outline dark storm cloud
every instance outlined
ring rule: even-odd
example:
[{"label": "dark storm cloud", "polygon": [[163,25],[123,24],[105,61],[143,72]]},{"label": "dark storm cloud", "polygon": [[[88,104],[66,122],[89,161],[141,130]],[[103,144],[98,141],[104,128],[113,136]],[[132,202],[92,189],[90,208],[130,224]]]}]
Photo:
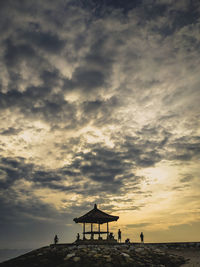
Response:
[{"label": "dark storm cloud", "polygon": [[24,32],[21,37],[24,41],[29,43],[29,45],[35,45],[37,48],[42,49],[47,52],[54,53],[58,53],[64,48],[65,42],[64,40],[60,40],[58,36],[54,33],[48,32],[39,32],[38,30],[36,31],[32,31]]},{"label": "dark storm cloud", "polygon": [[52,87],[58,85],[58,83],[60,79],[59,73],[58,70],[54,69],[52,71],[44,69],[41,73],[40,76],[43,81],[43,83],[47,85],[48,83],[49,87]]},{"label": "dark storm cloud", "polygon": [[2,131],[0,131],[0,135],[10,136],[11,135],[15,135],[22,131],[22,129],[15,128],[11,127],[9,127],[9,128]]},{"label": "dark storm cloud", "polygon": [[[60,83],[64,82],[64,87],[69,91],[79,89],[83,92],[90,93],[94,90],[107,86],[107,81],[112,67],[111,60],[105,53],[98,55],[97,50],[103,50],[102,46],[98,44],[100,48],[96,50],[92,48],[86,57],[83,65],[75,69],[71,80],[62,77],[58,70],[49,65],[48,64],[45,59],[41,65],[40,63],[42,59],[35,50],[32,43],[29,44],[23,39],[24,44],[15,45],[11,39],[6,39],[5,44],[6,49],[4,57],[6,65],[7,65],[10,78],[10,87],[8,92],[1,93],[0,99],[1,103],[1,108],[16,108],[22,112],[26,117],[33,116],[42,119],[49,123],[53,121],[58,123],[63,121],[63,117],[67,122],[67,117],[72,118],[70,125],[65,127],[71,128],[76,127],[81,122],[76,119],[76,104],[71,105],[64,100],[63,92],[52,93],[54,86],[60,87]],[[16,67],[24,61],[36,67],[38,61],[39,66],[37,66],[39,72],[38,77],[43,83],[43,85],[37,86],[27,86],[25,91],[21,92],[18,88],[23,81],[20,72],[14,71],[12,67]],[[112,103],[116,105],[116,102],[113,97],[111,100],[107,100],[104,105],[103,99],[88,103],[88,108],[102,102],[102,112],[105,106],[109,104],[111,112]],[[82,122],[86,119],[85,123],[91,119],[88,115],[87,108],[84,107],[85,118],[81,118]],[[97,65],[97,69],[92,65]],[[92,119],[94,119],[94,115],[92,115]]]},{"label": "dark storm cloud", "polygon": [[[89,153],[83,157],[83,154],[81,160],[75,160],[72,165],[62,168],[55,170],[37,170],[39,167],[32,164],[27,164],[23,158],[1,158],[0,167],[1,174],[1,178],[0,182],[1,188],[8,189],[10,188],[19,181],[28,180],[26,181],[32,182],[32,188],[49,188],[51,189],[65,192],[70,191],[76,193],[82,194],[93,195],[97,190],[104,191],[107,186],[107,191],[113,192],[118,190],[122,186],[122,182],[118,181],[114,181],[115,175],[122,173],[122,169],[116,167],[112,167],[108,170],[108,164],[99,156],[97,164],[91,157]],[[80,177],[89,177],[90,179],[99,183],[99,185],[95,186],[87,184],[87,182],[82,185],[79,185]],[[80,166],[83,161],[91,159],[91,166],[85,164],[85,165]],[[63,185],[63,182],[68,182],[73,183],[69,186]],[[95,175],[95,168],[99,169],[99,173]],[[81,157],[80,153],[77,157]],[[84,182],[84,178],[80,179]],[[102,168],[100,171],[100,166]]]},{"label": "dark storm cloud", "polygon": [[185,174],[180,180],[181,183],[185,183],[190,182],[194,179],[194,176],[190,174]]},{"label": "dark storm cloud", "polygon": [[[28,11],[30,4],[25,3],[21,11],[18,1],[16,1],[15,8],[8,9],[9,4],[8,2],[4,4],[5,14],[9,13],[8,18],[11,23],[12,19],[9,15],[13,13],[13,22],[16,20],[8,32],[7,36],[4,40],[2,35],[2,43],[4,48],[3,53],[3,58],[7,71],[9,75],[8,88],[0,94],[1,109],[11,108],[20,111],[26,117],[33,117],[45,120],[46,122],[51,123],[51,121],[58,122],[62,122],[63,118],[67,121],[65,125],[69,128],[73,128],[72,123],[67,117],[74,118],[73,123],[75,126],[76,120],[74,106],[68,104],[64,99],[62,92],[54,93],[52,91],[55,86],[61,87],[59,83],[63,81],[60,72],[48,62],[48,54],[56,53],[57,55],[64,49],[65,41],[54,32],[42,30],[42,19],[41,22],[38,16],[38,23],[32,23],[28,24],[27,21],[23,24],[23,17],[19,18],[17,13]],[[24,77],[24,72],[26,69],[22,68],[22,64],[27,64],[28,71],[34,71],[28,84]],[[39,7],[35,2],[35,10],[31,9],[30,20],[32,12],[37,14],[36,19],[40,12]],[[37,86],[32,83],[31,79],[40,81],[41,85]],[[22,93],[20,87],[24,87]],[[39,53],[41,49],[43,53]]]},{"label": "dark storm cloud", "polygon": [[[141,7],[137,11],[143,25],[151,21],[156,21],[159,23],[155,23],[152,28],[153,31],[158,33],[165,38],[165,37],[170,36],[180,29],[187,25],[194,24],[198,22],[199,14],[200,14],[199,5],[198,1],[183,1],[175,4],[171,1],[141,1]],[[165,24],[158,20],[160,18],[166,18]]]},{"label": "dark storm cloud", "polygon": [[171,15],[173,19],[173,26],[172,26],[175,30],[178,28],[180,28],[190,24],[194,24],[198,22],[199,18],[199,5],[198,1],[185,1],[185,8],[182,10],[176,10],[176,12],[171,11]]},{"label": "dark storm cloud", "polygon": [[[78,121],[76,115],[76,104],[70,105],[64,99],[63,91],[56,94],[52,94],[53,86],[63,87],[58,84],[64,82],[64,89],[68,91],[79,90],[83,93],[92,93],[109,87],[109,78],[111,74],[115,55],[117,51],[117,45],[113,43],[114,46],[109,46],[108,43],[111,39],[109,35],[105,30],[103,35],[104,26],[103,25],[93,27],[89,49],[79,65],[74,71],[71,79],[63,78],[58,69],[54,68],[48,60],[48,54],[55,53],[58,55],[62,50],[66,53],[72,44],[62,37],[63,33],[59,29],[57,33],[43,30],[45,21],[41,20],[34,22],[24,23],[23,28],[19,19],[19,25],[13,25],[13,27],[19,26],[14,35],[9,35],[4,41],[4,58],[10,78],[8,92],[1,93],[1,108],[16,108],[22,112],[24,116],[42,119],[51,124],[53,119],[54,128],[56,123],[68,121],[66,128],[72,128],[90,121],[91,119],[95,119],[94,114],[92,115],[87,113],[87,108],[84,107],[85,117]],[[22,62],[26,62],[34,71],[35,78],[42,80],[44,85],[37,86],[29,84],[22,93],[19,89],[20,85],[24,83],[23,75],[18,68]],[[41,18],[48,16],[52,18],[51,23],[55,23],[55,27],[57,25],[50,11],[44,14],[39,9],[39,5],[35,5],[35,10],[29,11],[30,15],[35,12],[37,15],[41,14]],[[20,3],[16,2],[15,11],[14,15],[16,16],[18,12],[26,12],[29,5],[25,4],[22,11],[18,8]],[[98,99],[87,106],[92,106],[95,102],[97,103],[104,100]],[[104,114],[101,115],[101,123],[106,123],[104,120]],[[102,111],[106,104],[104,104],[101,109]],[[67,22],[63,21],[63,26]],[[71,52],[74,53],[73,46]],[[41,55],[40,50],[44,50]],[[60,5],[57,6],[59,11]],[[72,122],[71,118],[73,118],[73,126]],[[53,7],[50,4],[50,9]],[[66,61],[69,59],[66,56]],[[71,122],[69,126],[69,119]]]},{"label": "dark storm cloud", "polygon": [[[72,163],[62,168],[53,170],[38,170],[38,166],[34,166],[33,164],[27,164],[23,158],[13,159],[2,158],[1,163],[1,170],[6,174],[6,178],[1,181],[2,186],[5,188],[9,187],[18,180],[24,179],[32,182],[34,187],[49,188],[60,191],[70,191],[85,195],[94,195],[95,192],[109,192],[113,194],[122,192],[124,189],[124,183],[129,182],[136,186],[132,190],[138,191],[137,183],[139,186],[142,177],[135,176],[134,169],[138,166],[152,166],[161,159],[160,155],[152,149],[152,151],[149,150],[151,146],[146,143],[142,144],[136,140],[132,140],[127,137],[125,142],[121,145],[117,144],[117,146],[113,148],[108,148],[101,144],[87,145],[90,151],[85,153],[81,152],[74,154]],[[64,180],[71,183],[69,186],[63,185]],[[92,184],[87,183],[88,179],[94,183]],[[83,184],[78,185],[82,179]],[[146,148],[149,152],[144,152]]]},{"label": "dark storm cloud", "polygon": [[25,163],[25,159],[20,157],[16,158],[9,158],[1,157],[0,162],[0,169],[3,174],[4,172],[4,178],[0,180],[0,184],[1,188],[7,189],[8,188],[14,184],[17,180],[23,179],[30,180],[30,175],[32,171],[33,166],[30,163],[28,164]]},{"label": "dark storm cloud", "polygon": [[[109,192],[113,194],[117,193],[121,194],[124,189],[124,183],[128,182],[135,185],[135,189],[131,188],[137,193],[142,177],[135,176],[134,171],[136,167],[151,167],[166,157],[162,150],[164,150],[164,146],[168,146],[167,141],[163,142],[163,137],[161,136],[160,141],[142,141],[138,138],[134,138],[127,136],[121,144],[117,143],[115,147],[111,148],[106,147],[102,144],[98,144],[87,146],[91,150],[85,153],[81,152],[74,154],[72,163],[60,169],[50,170],[38,170],[39,167],[29,163],[26,163],[24,158],[2,158],[0,167],[1,171],[1,187],[6,189],[12,186],[16,181],[24,179],[33,183],[33,187],[38,188],[48,188],[60,191],[69,191],[85,195],[93,195],[98,192]],[[170,155],[173,159],[184,160],[189,159],[188,155],[191,157],[199,155],[198,146],[199,138],[192,138],[188,144],[188,139],[182,138],[173,143],[168,144],[176,149],[176,155]],[[143,134],[151,135],[156,133],[156,129],[148,128],[143,129]],[[72,183],[69,186],[63,185],[64,180]],[[88,179],[92,181],[94,184],[87,183]],[[80,181],[82,181],[83,185],[79,185]],[[185,178],[180,181],[184,182]]]},{"label": "dark storm cloud", "polygon": [[82,66],[84,67],[79,67],[74,71],[72,80],[67,80],[66,79],[64,88],[69,91],[79,88],[89,93],[92,93],[92,91],[98,88],[100,88],[106,85],[105,82],[106,77],[104,73],[103,72],[98,70],[94,70],[93,68],[88,68],[88,66]]},{"label": "dark storm cloud", "polygon": [[113,115],[121,105],[120,101],[121,100],[114,96],[106,100],[104,100],[100,98],[94,101],[84,101],[80,106],[80,108],[82,112],[82,120],[87,122],[90,121],[92,122],[94,126],[100,127],[106,125],[108,125],[112,123],[116,123],[118,120]]},{"label": "dark storm cloud", "polygon": [[[168,147],[175,145],[171,139],[171,134],[160,128],[146,126],[139,132],[137,137],[127,136],[115,136],[113,140],[116,145],[112,148],[106,147],[102,144],[87,145],[87,147],[90,151],[85,153],[81,152],[73,154],[73,160],[71,164],[67,165],[63,168],[62,172],[72,177],[84,177],[96,183],[96,187],[86,183],[84,187],[86,194],[92,195],[96,192],[106,192],[119,193],[124,191],[124,182],[130,182],[130,184],[135,184],[134,192],[137,193],[140,183],[143,178],[135,176],[134,172],[136,168],[140,168],[153,167],[157,163],[165,159],[169,159],[169,155],[167,151]],[[67,146],[62,146],[63,151],[69,147]],[[151,140],[151,136],[155,137]]]},{"label": "dark storm cloud", "polygon": [[88,90],[94,89],[98,87],[100,87],[104,85],[104,82],[105,78],[102,72],[93,70],[92,69],[88,69],[88,70],[83,67],[84,68],[77,68],[74,73],[73,77],[75,80],[76,81],[75,86],[79,86],[79,85],[84,88]]},{"label": "dark storm cloud", "polygon": [[[164,145],[168,142],[165,139],[161,138],[160,142],[151,141],[142,141],[138,138],[134,138],[127,136],[124,140],[119,143],[117,141],[115,146],[111,148],[106,147],[101,144],[87,145],[87,149],[90,148],[89,152],[74,154],[74,158],[71,164],[65,167],[65,171],[69,170],[70,171],[74,170],[75,173],[79,173],[80,176],[88,178],[95,182],[99,183],[102,187],[101,191],[120,192],[123,188],[123,184],[126,182],[135,183],[135,185],[140,184],[142,177],[135,176],[134,171],[137,167],[151,167],[162,160],[165,156],[161,154]],[[137,191],[139,187],[135,186],[135,191]]]},{"label": "dark storm cloud", "polygon": [[63,182],[68,180],[67,178],[69,174],[70,173],[65,174],[65,176],[63,175],[64,173],[60,170],[56,170],[58,171],[35,171],[33,175],[32,180],[34,183],[34,187],[37,188],[49,188],[55,190],[66,192],[68,191],[75,192],[79,191],[80,189],[79,185],[76,183],[76,179],[74,179],[74,184],[70,186],[67,186],[63,185]]},{"label": "dark storm cloud", "polygon": [[[44,185],[45,183],[45,174],[47,173],[43,172],[35,171],[34,166],[33,164],[27,163],[26,163],[24,158],[8,158],[2,157],[0,161],[0,169],[3,174],[4,172],[4,179],[0,179],[1,188],[2,188],[6,189],[11,187],[16,182],[24,179],[24,180],[37,182],[41,182],[40,179],[41,173],[43,174]],[[58,176],[54,177],[52,173],[48,173],[49,180],[49,184],[50,182],[55,180],[59,180]]]},{"label": "dark storm cloud", "polygon": [[[65,81],[64,89],[71,91],[78,88],[88,94],[97,93],[101,87],[109,87],[108,77],[112,74],[112,69],[118,49],[124,43],[115,40],[116,35],[112,35],[113,45],[109,47],[108,43],[110,39],[109,34],[104,26],[96,26],[92,28],[91,41],[88,51],[81,61],[80,65],[74,69],[71,79],[63,79],[58,69],[48,70],[49,64],[46,65],[38,68],[38,76],[43,82],[43,86],[27,86],[25,92],[20,92],[13,86],[21,78],[20,73],[10,72],[10,79],[13,80],[12,87],[15,89],[5,93],[1,93],[1,107],[8,108],[14,107],[19,108],[21,112],[28,116],[33,116],[44,120],[49,123],[59,124],[59,122],[66,122],[68,128],[75,127],[82,122],[77,120],[76,114],[77,108],[74,104],[72,105],[65,101],[62,93],[53,94],[53,86],[59,85],[59,82]],[[63,40],[62,32],[58,31],[58,33],[43,30],[39,20],[38,23],[31,22],[15,33],[15,38],[8,37],[4,42],[5,48],[4,58],[7,67],[17,66],[23,60],[29,61],[34,57],[40,63],[41,55],[38,55],[38,50],[42,50],[48,54],[60,52],[66,48],[68,44],[68,40]],[[88,122],[91,120],[95,120],[94,124],[100,126],[110,121],[108,117],[112,118],[112,113],[116,107],[120,107],[120,101],[104,100],[100,98],[96,100],[84,102],[78,107],[83,109],[83,115],[81,121]],[[140,12],[143,14],[142,19],[147,21],[160,16],[167,16],[171,7],[171,3],[159,4],[151,4],[146,5],[144,0],[132,3],[128,0],[126,3],[110,1],[103,3],[101,7],[109,6],[113,8],[129,10],[130,12],[133,7],[137,9],[141,6]],[[128,152],[129,155],[125,157],[134,159],[135,163],[142,167],[152,166],[161,159],[157,143],[146,142],[145,147],[151,148],[150,151],[143,153],[144,149],[143,145],[138,144],[127,144]],[[143,82],[142,87],[147,88],[155,85],[160,82]],[[27,12],[28,8],[27,4],[24,5],[22,11],[19,10],[18,1],[16,5],[18,11],[23,12]],[[46,17],[54,18],[54,14],[48,10],[45,14]],[[90,1],[91,5],[97,8],[100,4],[94,1]],[[166,136],[160,143],[160,147],[164,145],[168,140]],[[168,96],[168,103],[175,98],[174,94],[169,100]],[[39,9],[36,4],[35,8],[36,14]],[[132,59],[130,51],[128,50],[129,57]],[[155,145],[155,150],[152,149],[152,145]],[[139,59],[140,57],[136,52],[135,54]],[[172,12],[178,13],[176,9]],[[188,10],[188,17],[191,11]],[[118,98],[114,97],[112,99],[116,100]],[[51,23],[55,22],[52,18]],[[138,132],[139,136],[143,133]],[[27,29],[29,25],[31,29]],[[148,134],[153,134],[153,131]],[[108,181],[110,176],[107,176]]]},{"label": "dark storm cloud", "polygon": [[[39,166],[34,165],[26,163],[24,158],[1,158],[0,165],[0,177],[1,175],[0,184],[1,188],[8,189],[15,185],[19,181],[26,181],[32,182],[32,189],[41,188],[49,188],[51,189],[65,192],[70,191],[75,193],[79,192],[84,194],[83,187],[78,185],[79,177],[79,172],[77,173],[66,169],[48,170],[42,170],[38,170]],[[63,186],[63,182],[68,181],[74,183],[68,186],[64,185]]]},{"label": "dark storm cloud", "polygon": [[80,5],[80,6],[89,10],[92,11],[94,15],[98,17],[101,16],[105,15],[106,11],[107,12],[109,13],[113,11],[113,9],[119,9],[125,13],[125,14],[131,10],[131,9],[135,8],[140,5],[141,5],[142,1],[141,0],[137,0],[133,1],[129,0],[124,1],[122,0],[105,0],[100,2],[97,0],[80,0],[76,2]]},{"label": "dark storm cloud", "polygon": [[160,144],[160,142],[148,141],[139,140],[139,138],[133,138],[127,135],[124,139],[123,149],[127,152],[124,153],[124,158],[133,162],[134,166],[143,167],[147,167],[154,166],[157,162],[161,161],[162,157],[159,150]]},{"label": "dark storm cloud", "polygon": [[166,14],[166,12],[168,8],[168,5],[165,3],[159,3],[158,0],[156,4],[153,4],[153,1],[148,1],[150,2],[145,1],[141,1],[144,3],[141,5],[141,9],[138,10],[139,14],[141,17],[141,21],[146,22],[151,21],[149,20],[155,19],[155,21],[158,17],[165,16]]},{"label": "dark storm cloud", "polygon": [[28,60],[35,56],[35,52],[33,48],[29,45],[25,43],[24,44],[16,45],[12,43],[14,42],[10,39],[6,39],[8,40],[5,40],[5,45],[6,49],[4,57],[6,65],[9,67],[14,66],[18,65],[16,64],[23,60]]},{"label": "dark storm cloud", "polygon": [[189,136],[184,136],[175,140],[170,144],[170,148],[173,149],[173,152],[169,153],[169,158],[172,160],[188,161],[192,159],[196,159],[199,157],[200,153],[200,137],[198,136],[193,136],[187,137]]},{"label": "dark storm cloud", "polygon": [[[67,116],[68,111],[70,113],[70,117],[73,117],[72,113],[74,112],[71,106],[63,99],[63,95],[60,93],[53,93],[52,91],[53,87],[58,85],[58,84],[62,79],[56,69],[50,66],[46,65],[45,60],[40,64],[40,57],[34,50],[31,46],[24,42],[24,44],[16,45],[9,38],[6,42],[5,61],[8,68],[8,72],[10,77],[9,86],[10,87],[8,91],[0,94],[1,109],[10,108],[15,108],[19,110],[23,113],[25,117],[33,116],[46,120],[44,121],[52,120],[56,117],[59,118],[63,117],[63,115]],[[24,82],[22,77],[17,67],[23,60],[25,60],[30,66],[39,64],[37,68],[40,73],[38,73],[38,77],[42,82],[41,86],[28,85],[25,91],[21,92],[18,87]],[[14,71],[13,66],[17,68]]]},{"label": "dark storm cloud", "polygon": [[70,167],[74,168],[79,169],[81,174],[89,178],[94,181],[105,184],[105,189],[110,183],[110,189],[112,192],[112,183],[113,185],[113,190],[116,185],[117,187],[121,185],[122,181],[116,180],[117,176],[124,174],[128,171],[132,164],[123,162],[123,155],[119,152],[104,147],[100,147],[96,146],[90,152],[86,153],[81,153],[77,155],[77,159],[75,159]]},{"label": "dark storm cloud", "polygon": [[[65,122],[67,127],[71,128],[75,127],[76,123],[77,123],[76,118],[76,106],[72,105],[63,99],[62,95],[55,93],[51,93],[51,87],[45,86],[40,86],[36,87],[31,85],[25,92],[20,92],[16,90],[9,91],[6,93],[0,93],[0,101],[1,109],[9,108],[13,109],[17,109],[21,111],[24,116],[42,119],[42,120],[47,121],[50,123],[61,122]],[[48,71],[42,74],[43,81],[46,75],[50,76]],[[54,79],[54,83],[56,82]]]},{"label": "dark storm cloud", "polygon": [[104,25],[100,25],[93,28],[92,31],[92,39],[89,51],[82,60],[82,63],[74,71],[71,80],[67,79],[66,80],[64,87],[65,90],[74,90],[79,89],[84,93],[89,94],[96,93],[104,88],[108,88],[109,84],[109,80],[112,73],[112,68],[119,44],[113,43],[112,47],[109,45],[110,37],[108,33],[103,33],[104,29]]},{"label": "dark storm cloud", "polygon": [[[65,30],[57,25],[69,26],[61,10],[68,12],[74,5],[67,2],[55,5],[51,2],[48,8],[46,4],[34,3],[24,3],[21,10],[17,0],[15,5],[9,14],[13,12],[13,19],[16,17],[18,24],[12,26],[18,28],[13,35],[11,28],[7,37],[3,42],[5,48],[4,55],[4,59],[10,76],[9,87],[10,93],[1,93],[1,108],[13,107],[18,108],[25,115],[43,119],[48,123],[54,122],[54,128],[56,122],[67,122],[67,128],[77,127],[81,122],[86,123],[97,118],[91,113],[91,109],[100,111],[102,115],[97,124],[109,123],[108,113],[103,111],[106,104],[98,95],[101,91],[109,91],[110,81],[114,64],[120,48],[124,45],[125,32],[121,33],[121,37],[115,34],[114,30],[108,30],[101,21],[94,25],[92,20],[88,31],[79,33],[76,35],[71,34],[70,38],[64,36]],[[79,1],[76,8],[80,9],[80,3],[84,8],[89,6],[91,10],[105,9],[109,7],[111,11],[115,9],[132,12],[142,12],[142,20],[147,21],[160,16],[168,16],[171,9],[171,2],[163,4],[158,2],[154,4],[152,2],[148,4],[144,1],[124,1],[106,1],[102,3],[95,1],[86,1],[88,5],[83,1]],[[70,79],[62,76],[59,70],[52,66],[48,59],[48,55],[54,53],[58,56],[62,51],[66,57],[66,62],[69,59],[68,54],[77,54],[75,49],[77,42],[87,49],[86,53],[77,59],[78,65],[74,70]],[[64,91],[72,92],[78,90],[92,98],[96,93],[96,100],[84,104],[84,118],[79,122],[76,116],[77,108],[75,104],[71,105],[64,100]],[[41,80],[44,84],[39,86],[32,85],[26,85],[24,93],[18,92],[20,83],[23,83],[22,75],[17,68],[22,62],[26,62],[36,70],[36,78]],[[26,22],[22,28],[22,21],[17,17],[19,13],[25,13],[28,12],[31,21]],[[137,51],[132,51],[128,48],[127,52],[130,60],[134,59],[131,55],[135,53],[139,61],[141,57]],[[53,95],[52,91],[54,86],[59,86],[62,90],[58,93]],[[53,26],[52,31],[47,27],[46,23],[47,17]],[[9,3],[4,3],[3,7],[8,11]],[[192,5],[188,4],[190,8],[186,11],[189,16]],[[72,12],[68,19],[70,20],[76,14]],[[112,119],[112,108],[110,107],[109,117]],[[148,81],[143,87],[147,87],[151,86]],[[91,41],[86,43],[86,35]],[[73,118],[73,122],[69,123],[69,118]],[[33,14],[36,14],[36,20],[33,19]],[[81,17],[76,19],[79,24]],[[60,12],[60,17],[55,15]],[[178,13],[176,9],[172,12]],[[58,29],[57,33],[55,30],[56,26]],[[116,106],[120,105],[119,100]],[[64,83],[63,87],[59,83]],[[12,19],[8,18],[11,23]],[[195,12],[199,12],[197,8]]]}]

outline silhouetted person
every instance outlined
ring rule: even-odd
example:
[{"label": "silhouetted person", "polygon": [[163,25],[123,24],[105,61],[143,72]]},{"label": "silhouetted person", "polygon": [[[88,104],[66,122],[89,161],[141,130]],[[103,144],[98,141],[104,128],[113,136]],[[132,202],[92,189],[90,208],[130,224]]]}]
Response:
[{"label": "silhouetted person", "polygon": [[112,231],[109,235],[109,239],[112,239],[110,240],[114,239],[114,238]]},{"label": "silhouetted person", "polygon": [[81,234],[77,233],[77,241],[81,240],[80,239],[80,235]]},{"label": "silhouetted person", "polygon": [[121,242],[121,230],[119,228],[118,233],[118,242],[122,243]]},{"label": "silhouetted person", "polygon": [[130,243],[130,239],[128,237],[125,241],[126,244],[129,244]]},{"label": "silhouetted person", "polygon": [[58,240],[59,240],[57,235],[55,235],[54,240],[54,242],[55,246],[58,242]]},{"label": "silhouetted person", "polygon": [[144,241],[144,237],[143,232],[141,232],[140,237],[142,244]]},{"label": "silhouetted person", "polygon": [[94,237],[94,233],[91,233],[91,238],[93,241]]}]

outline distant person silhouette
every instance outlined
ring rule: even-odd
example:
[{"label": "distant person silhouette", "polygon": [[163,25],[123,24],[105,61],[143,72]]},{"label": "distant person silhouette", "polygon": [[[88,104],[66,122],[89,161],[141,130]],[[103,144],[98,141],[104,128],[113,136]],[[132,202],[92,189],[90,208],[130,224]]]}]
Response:
[{"label": "distant person silhouette", "polygon": [[81,240],[80,239],[80,235],[81,234],[77,233],[77,241]]},{"label": "distant person silhouette", "polygon": [[91,238],[93,241],[94,237],[94,233],[91,233]]},{"label": "distant person silhouette", "polygon": [[121,242],[121,230],[119,228],[118,233],[118,242],[122,243]]},{"label": "distant person silhouette", "polygon": [[128,237],[125,241],[126,244],[129,244],[130,243],[130,239]]},{"label": "distant person silhouette", "polygon": [[109,239],[111,240],[115,238],[114,237],[112,231],[109,235]]},{"label": "distant person silhouette", "polygon": [[57,235],[55,235],[54,240],[54,242],[55,246],[58,242],[58,240],[59,240]]},{"label": "distant person silhouette", "polygon": [[144,237],[143,232],[141,232],[140,237],[142,244],[144,241]]}]

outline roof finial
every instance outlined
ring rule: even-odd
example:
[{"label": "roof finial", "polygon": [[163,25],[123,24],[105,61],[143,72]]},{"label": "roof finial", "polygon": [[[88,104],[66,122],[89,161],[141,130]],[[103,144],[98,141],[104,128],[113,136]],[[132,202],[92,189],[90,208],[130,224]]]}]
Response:
[{"label": "roof finial", "polygon": [[97,204],[94,204],[94,209],[97,209]]}]

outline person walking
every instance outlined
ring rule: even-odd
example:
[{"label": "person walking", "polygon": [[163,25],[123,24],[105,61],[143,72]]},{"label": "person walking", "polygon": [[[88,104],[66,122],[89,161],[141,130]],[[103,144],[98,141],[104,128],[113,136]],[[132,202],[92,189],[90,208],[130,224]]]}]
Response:
[{"label": "person walking", "polygon": [[140,237],[142,243],[144,243],[144,236],[143,232],[141,232]]},{"label": "person walking", "polygon": [[121,230],[119,228],[118,233],[118,242],[122,243],[121,242]]}]

